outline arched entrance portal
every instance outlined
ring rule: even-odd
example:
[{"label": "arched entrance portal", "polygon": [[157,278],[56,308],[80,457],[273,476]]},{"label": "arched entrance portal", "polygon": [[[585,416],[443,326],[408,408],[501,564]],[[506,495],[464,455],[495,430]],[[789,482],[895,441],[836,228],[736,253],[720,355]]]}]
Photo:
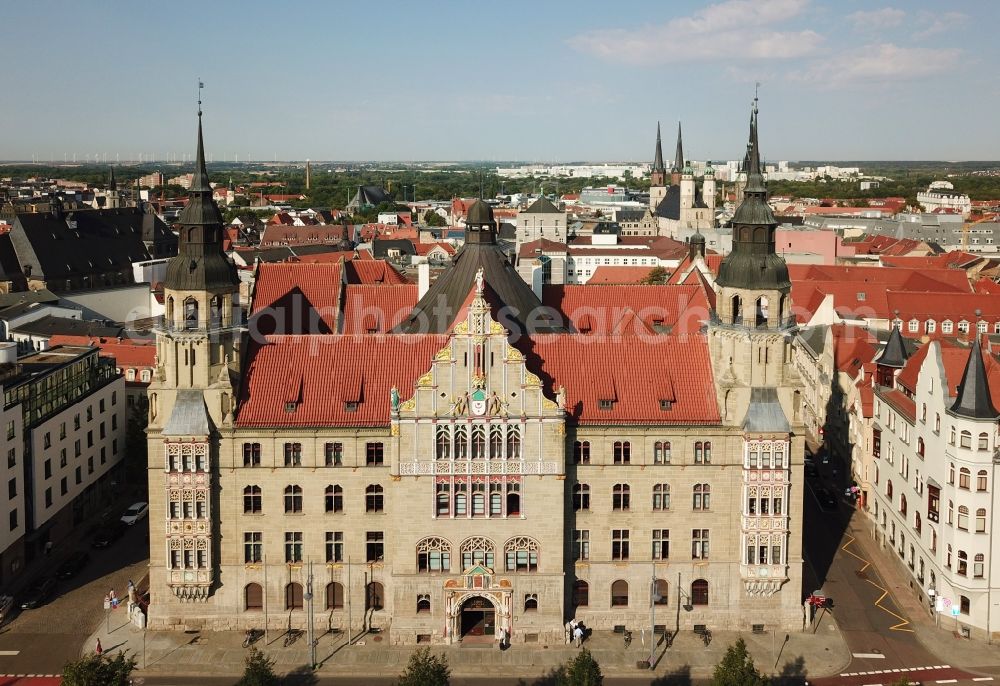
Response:
[{"label": "arched entrance portal", "polygon": [[462,603],[459,615],[459,635],[463,640],[481,637],[491,640],[497,630],[497,611],[492,601],[482,596],[470,596]]}]

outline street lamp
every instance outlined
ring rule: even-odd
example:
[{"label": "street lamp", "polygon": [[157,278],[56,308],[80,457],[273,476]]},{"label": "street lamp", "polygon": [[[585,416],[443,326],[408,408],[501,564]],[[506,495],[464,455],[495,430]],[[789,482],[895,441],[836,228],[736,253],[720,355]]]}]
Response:
[{"label": "street lamp", "polygon": [[650,655],[648,661],[649,669],[653,669],[657,641],[655,635],[655,607],[657,602],[662,600],[662,596],[658,593],[655,569],[655,559],[652,563],[652,572],[650,596],[650,623],[651,628],[650,639]]},{"label": "street lamp", "polygon": [[310,651],[310,665],[311,669],[315,669],[316,665],[316,643],[314,639],[314,618],[313,613],[314,605],[313,582],[313,570],[312,559],[308,564],[308,575],[306,592],[304,598],[307,603],[308,612],[307,621],[308,638]]}]

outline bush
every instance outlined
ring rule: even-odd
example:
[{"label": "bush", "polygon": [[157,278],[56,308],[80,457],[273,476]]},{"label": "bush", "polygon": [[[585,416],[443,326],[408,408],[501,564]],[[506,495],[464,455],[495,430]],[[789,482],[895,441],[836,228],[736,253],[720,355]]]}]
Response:
[{"label": "bush", "polygon": [[601,686],[603,682],[603,677],[598,663],[589,650],[583,649],[558,672],[556,683],[560,686]]},{"label": "bush", "polygon": [[431,654],[429,649],[425,647],[412,653],[406,669],[397,682],[397,686],[448,686],[450,682],[450,670],[446,656]]},{"label": "bush", "polygon": [[90,655],[74,662],[67,663],[63,668],[62,681],[63,686],[128,686],[131,673],[136,668],[136,660],[124,652],[119,652],[112,657],[105,655]]},{"label": "bush", "polygon": [[729,646],[722,660],[716,665],[712,679],[712,686],[765,686],[768,682],[756,668],[743,639],[739,638],[735,644]]},{"label": "bush", "polygon": [[245,671],[237,686],[277,686],[279,680],[274,671],[274,660],[268,657],[253,645],[245,659]]}]

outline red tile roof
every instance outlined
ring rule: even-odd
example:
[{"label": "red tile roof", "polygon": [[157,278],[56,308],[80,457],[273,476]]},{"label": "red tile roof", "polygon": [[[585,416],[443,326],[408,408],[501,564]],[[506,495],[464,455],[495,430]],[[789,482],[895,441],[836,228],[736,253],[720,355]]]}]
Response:
[{"label": "red tile roof", "polygon": [[901,390],[895,389],[879,389],[878,393],[886,402],[892,406],[912,423],[916,420],[916,405],[914,400],[906,395]]},{"label": "red tile roof", "polygon": [[[431,365],[433,355],[447,343],[447,335],[383,335],[349,336],[333,335],[329,336],[270,336],[261,344],[251,344],[236,422],[240,427],[275,426],[385,426],[389,424],[391,387],[397,386],[403,399],[413,396],[415,382]],[[356,411],[347,411],[347,402],[358,402]],[[286,412],[286,403],[297,403],[294,412]]]},{"label": "red tile roof", "polygon": [[527,258],[532,258],[537,254],[535,249],[541,249],[542,253],[565,253],[569,250],[565,243],[558,242],[543,238],[525,243],[521,245],[518,251],[518,257],[522,259]]},{"label": "red tile roof", "polygon": [[865,363],[871,362],[879,350],[876,339],[866,328],[844,324],[832,326],[834,342],[834,355],[836,368],[854,379]]},{"label": "red tile roof", "polygon": [[255,319],[254,328],[263,333],[303,333],[312,329],[313,318],[318,317],[318,321],[323,323],[318,332],[334,333],[337,329],[343,263],[260,263],[252,296],[251,316]]},{"label": "red tile roof", "polygon": [[408,315],[418,300],[417,285],[408,284],[386,285],[352,284],[347,287],[342,330],[344,334],[367,334],[373,330],[382,333],[390,331]]},{"label": "red tile roof", "polygon": [[653,267],[649,266],[599,266],[587,282],[588,285],[612,284],[637,284],[648,276]]},{"label": "red tile roof", "polygon": [[702,322],[708,318],[708,306],[703,289],[699,286],[685,285],[604,285],[599,287],[586,285],[545,286],[543,293],[543,304],[562,313],[577,331],[589,330],[592,335],[610,335],[626,310],[632,310],[647,329],[670,328],[672,333],[693,333],[699,330]]},{"label": "red tile roof", "polygon": [[368,283],[403,284],[408,283],[407,279],[391,265],[383,260],[353,260],[346,265],[345,270],[346,279],[348,283]]},{"label": "red tile roof", "polygon": [[100,348],[99,356],[114,358],[117,366],[122,368],[149,369],[153,367],[156,354],[156,345],[154,339],[145,339],[123,338],[119,339],[99,337],[64,335],[56,335],[51,337],[49,344],[51,348],[57,345],[80,345],[95,346]]}]

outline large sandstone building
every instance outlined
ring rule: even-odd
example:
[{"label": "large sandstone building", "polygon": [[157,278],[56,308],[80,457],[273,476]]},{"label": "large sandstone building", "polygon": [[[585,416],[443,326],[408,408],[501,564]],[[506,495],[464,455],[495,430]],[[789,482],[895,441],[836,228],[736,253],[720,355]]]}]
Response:
[{"label": "large sandstone building", "polygon": [[[562,640],[564,623],[574,616],[596,629],[648,627],[652,603],[656,623],[667,628],[798,630],[802,627],[802,426],[798,378],[790,370],[791,319],[787,269],[774,248],[775,227],[761,173],[754,111],[745,201],[736,214],[734,251],[722,262],[716,286],[560,286],[542,301],[517,274],[499,248],[491,208],[479,201],[469,209],[465,245],[426,293],[374,273],[383,263],[260,265],[251,302],[237,305],[238,279],[221,252],[221,220],[208,183],[199,122],[197,168],[181,222],[180,247],[165,280],[167,318],[158,334],[158,367],[150,392],[149,446],[151,627],[229,628],[305,626],[310,608],[321,628],[381,629],[393,643],[446,643],[492,636],[502,627],[515,643]],[[692,260],[703,258],[704,244],[692,241]]]}]

